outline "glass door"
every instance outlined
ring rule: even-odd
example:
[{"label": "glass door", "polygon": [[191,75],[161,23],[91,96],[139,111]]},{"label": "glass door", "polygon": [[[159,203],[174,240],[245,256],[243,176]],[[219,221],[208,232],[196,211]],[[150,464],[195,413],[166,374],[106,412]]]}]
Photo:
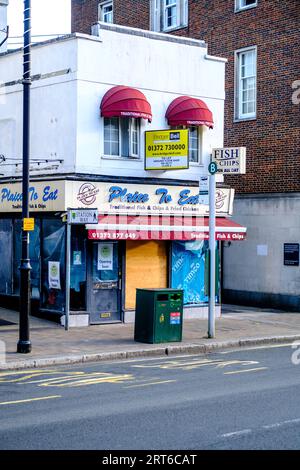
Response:
[{"label": "glass door", "polygon": [[90,310],[90,324],[97,324],[117,321],[121,321],[121,266],[119,252],[119,247],[117,242],[94,242],[92,245],[92,257],[89,296]]}]

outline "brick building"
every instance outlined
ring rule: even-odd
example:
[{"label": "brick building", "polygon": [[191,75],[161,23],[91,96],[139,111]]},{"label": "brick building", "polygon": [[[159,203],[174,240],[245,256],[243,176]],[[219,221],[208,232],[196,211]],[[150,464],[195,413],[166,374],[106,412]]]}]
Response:
[{"label": "brick building", "polygon": [[299,39],[300,1],[295,0],[210,0],[117,0],[109,1],[89,0],[72,0],[72,30],[90,34],[92,25],[100,20],[143,29],[148,29],[205,40],[208,44],[209,53],[227,58],[225,125],[225,146],[247,146],[247,175],[227,178],[227,182],[237,190],[235,213],[239,221],[248,226],[248,241],[241,246],[237,243],[224,249],[224,278],[223,291],[225,298],[232,302],[252,303],[300,310],[299,289],[300,285],[299,256],[300,222],[297,216],[300,209],[300,168],[299,164],[300,142],[300,116],[299,91],[300,70]]}]

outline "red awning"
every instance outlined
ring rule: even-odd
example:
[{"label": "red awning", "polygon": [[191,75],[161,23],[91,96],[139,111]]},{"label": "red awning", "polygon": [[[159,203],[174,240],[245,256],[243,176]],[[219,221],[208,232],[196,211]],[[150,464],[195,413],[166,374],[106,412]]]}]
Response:
[{"label": "red awning", "polygon": [[[152,215],[144,216],[110,215],[100,215],[98,225],[87,225],[89,239],[94,240],[169,240],[187,241],[204,240],[209,239],[209,221],[208,217],[169,216],[156,216]],[[246,239],[246,228],[230,219],[216,217],[216,240],[223,241],[240,241]]]},{"label": "red awning", "polygon": [[214,128],[213,116],[207,105],[201,100],[187,96],[182,96],[175,99],[169,106],[166,113],[166,117],[170,126],[198,126],[205,125],[210,128]]},{"label": "red awning", "polygon": [[108,91],[104,96],[101,103],[101,116],[106,117],[130,117],[148,119],[149,123],[152,121],[152,113],[150,105],[143,93],[136,89],[124,86],[115,86]]}]

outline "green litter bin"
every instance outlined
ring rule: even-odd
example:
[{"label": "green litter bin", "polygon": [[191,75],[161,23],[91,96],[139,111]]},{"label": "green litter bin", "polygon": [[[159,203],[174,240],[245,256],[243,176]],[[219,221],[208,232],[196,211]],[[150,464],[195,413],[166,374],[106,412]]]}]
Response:
[{"label": "green litter bin", "polygon": [[137,289],[136,294],[136,306],[135,323],[134,338],[136,342],[151,343],[178,342],[182,341],[183,305],[183,290],[173,289]]}]

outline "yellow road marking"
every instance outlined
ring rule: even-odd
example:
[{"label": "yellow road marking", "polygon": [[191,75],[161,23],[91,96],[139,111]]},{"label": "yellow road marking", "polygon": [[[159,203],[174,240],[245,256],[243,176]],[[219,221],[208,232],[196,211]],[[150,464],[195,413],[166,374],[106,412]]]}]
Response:
[{"label": "yellow road marking", "polygon": [[131,388],[144,387],[154,385],[164,384],[167,383],[176,382],[176,380],[164,380],[166,381],[161,381],[149,383],[141,384],[126,386],[123,388]]},{"label": "yellow road marking", "polygon": [[292,343],[287,343],[285,344],[266,345],[258,346],[254,346],[246,348],[247,347],[242,347],[242,350],[240,347],[236,349],[231,349],[227,351],[221,351],[218,353],[224,355],[227,354],[232,354],[233,352],[250,351],[261,349],[283,348],[287,347],[290,347],[294,344]]},{"label": "yellow road marking", "polygon": [[172,369],[178,369],[189,370],[196,369],[201,367],[210,366],[216,366],[216,368],[224,368],[233,365],[239,365],[246,366],[258,364],[260,363],[258,361],[242,360],[231,360],[227,361],[219,360],[214,360],[202,359],[204,360],[184,361],[171,361],[162,364],[160,363],[148,365],[137,365],[131,366],[137,368],[149,368]]},{"label": "yellow road marking", "polygon": [[101,373],[96,373],[92,374],[87,374],[86,376],[78,377],[57,378],[57,380],[52,382],[46,381],[40,384],[41,387],[77,387],[86,385],[90,385],[104,383],[121,383],[124,381],[128,381],[133,379],[133,376],[130,374],[117,375]]},{"label": "yellow road marking", "polygon": [[259,368],[247,369],[236,371],[224,372],[224,375],[230,375],[242,373],[249,372],[253,372],[258,371],[265,370],[268,368],[266,367],[261,367]]},{"label": "yellow road marking", "polygon": [[62,396],[60,395],[55,395],[57,396],[53,396],[34,398],[21,400],[5,402],[1,402],[0,405],[1,406],[5,405],[9,405],[25,403],[33,402],[38,401],[47,400],[51,399],[62,398]]},{"label": "yellow road marking", "polygon": [[[31,371],[23,372],[25,371],[14,372],[10,372],[0,373],[0,383],[12,383],[28,381],[37,377],[42,376],[47,376],[56,374],[69,375],[80,375],[85,373],[83,372],[71,372],[69,373],[65,372],[61,372],[53,370],[49,371],[42,370],[38,370],[36,371]],[[16,377],[18,378],[11,378],[13,377],[17,376]]]}]

